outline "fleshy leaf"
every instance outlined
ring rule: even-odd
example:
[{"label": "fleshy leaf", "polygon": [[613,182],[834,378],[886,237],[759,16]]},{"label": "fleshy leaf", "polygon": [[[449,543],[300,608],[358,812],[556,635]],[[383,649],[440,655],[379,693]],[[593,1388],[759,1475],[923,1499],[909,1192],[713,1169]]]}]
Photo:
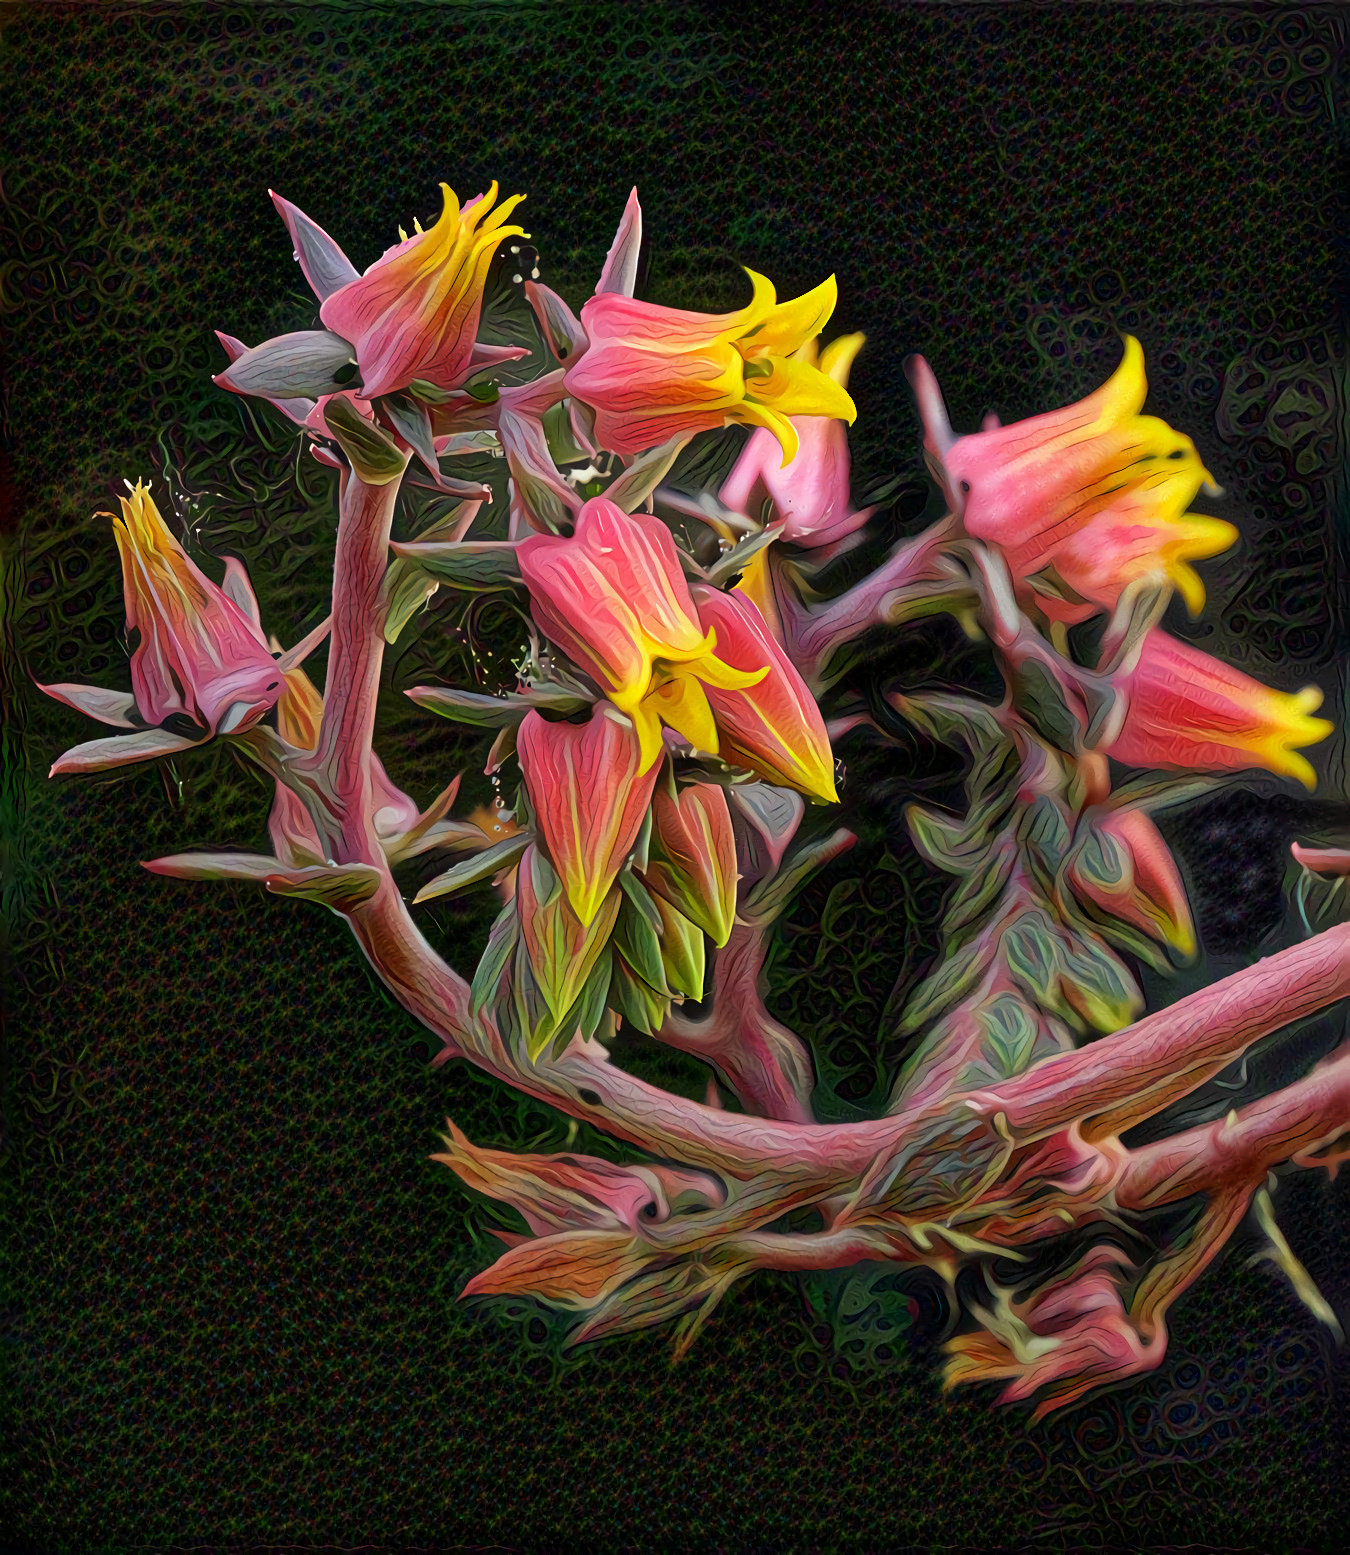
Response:
[{"label": "fleshy leaf", "polygon": [[350,389],[356,376],[356,355],[348,342],[326,330],[295,332],[278,336],[244,352],[222,373],[214,376],[214,383],[233,392],[267,398],[317,398]]},{"label": "fleshy leaf", "polygon": [[295,206],[270,189],[269,195],[286,225],[295,246],[295,257],[316,297],[322,302],[331,294],[358,278],[358,272],[335,241],[320,227]]},{"label": "fleshy leaf", "polygon": [[516,544],[510,542],[486,541],[458,542],[394,542],[391,547],[396,556],[412,561],[433,577],[462,589],[474,591],[487,591],[512,587],[521,583]]},{"label": "fleshy leaf", "polygon": [[39,690],[59,701],[107,725],[131,729],[141,728],[144,724],[137,712],[135,698],[129,693],[71,683],[46,684],[35,682]]},{"label": "fleshy leaf", "polygon": [[124,736],[101,739],[82,744],[67,751],[54,762],[48,776],[96,772],[179,753],[194,748],[200,741],[173,734],[163,729],[155,728]]},{"label": "fleshy leaf", "polygon": [[635,294],[642,239],[642,214],[635,186],[629,196],[614,239],[605,261],[595,294],[614,293],[632,298]]},{"label": "fleshy leaf", "polygon": [[517,862],[531,841],[529,833],[519,833],[489,847],[472,859],[463,862],[440,874],[424,885],[413,899],[415,904],[453,893],[486,879]]}]

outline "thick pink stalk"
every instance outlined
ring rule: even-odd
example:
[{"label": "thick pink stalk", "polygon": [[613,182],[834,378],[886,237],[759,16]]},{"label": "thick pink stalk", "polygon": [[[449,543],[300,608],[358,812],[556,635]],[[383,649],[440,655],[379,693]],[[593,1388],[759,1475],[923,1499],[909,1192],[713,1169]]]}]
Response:
[{"label": "thick pink stalk", "polygon": [[393,517],[400,482],[369,486],[354,473],[343,470],[334,568],[332,628],[321,725],[315,751],[295,765],[298,772],[312,774],[336,803],[337,836],[324,842],[334,848],[335,863],[361,862],[385,869],[384,854],[373,820],[372,737],[383,655],[385,605],[382,594]]},{"label": "thick pink stalk", "polygon": [[1244,1188],[1255,1190],[1270,1168],[1291,1160],[1302,1166],[1325,1165],[1334,1172],[1336,1162],[1350,1156],[1350,1048],[1342,1047],[1302,1079],[1217,1121],[1132,1151],[1115,1195],[1119,1207],[1140,1210],[1152,1208],[1198,1193],[1217,1195]]},{"label": "thick pink stalk", "polygon": [[[953,1138],[1001,1140],[989,1121],[1002,1111],[1015,1138],[1028,1139],[1052,1133],[1085,1114],[1098,1120],[1137,1092],[1139,1118],[1203,1082],[1261,1037],[1350,993],[1350,926],[1333,929],[1074,1053],[1051,1058],[997,1089],[942,1099],[888,1118],[828,1126],[737,1116],[666,1093],[612,1066],[599,1044],[575,1044],[558,1059],[535,1068],[515,1059],[487,1023],[469,1018],[467,984],[440,959],[417,930],[395,890],[381,891],[349,912],[353,929],[377,972],[405,1009],[448,1044],[439,1058],[465,1057],[515,1087],[650,1152],[744,1178],[778,1173],[794,1194],[819,1197],[850,1184],[903,1149],[912,1162],[940,1156]],[[1266,976],[1276,986],[1262,997],[1259,987]],[[1186,1080],[1174,1088],[1166,1083],[1179,1070]]]},{"label": "thick pink stalk", "polygon": [[1350,995],[1350,925],[1339,925],[1270,957],[1082,1049],[1051,1058],[991,1091],[975,1093],[970,1102],[989,1115],[1002,1112],[1014,1137],[1034,1139],[1083,1119],[1085,1139],[1097,1139],[1129,1129],[1210,1079],[1259,1038]]},{"label": "thick pink stalk", "polygon": [[764,1117],[811,1124],[809,1098],[814,1081],[811,1059],[800,1038],[769,1016],[761,997],[761,976],[767,952],[766,928],[759,924],[734,926],[725,947],[716,952],[712,1014],[699,1022],[672,1013],[661,1030],[660,1039],[668,1045],[697,1056],[718,1067],[746,1111]]}]

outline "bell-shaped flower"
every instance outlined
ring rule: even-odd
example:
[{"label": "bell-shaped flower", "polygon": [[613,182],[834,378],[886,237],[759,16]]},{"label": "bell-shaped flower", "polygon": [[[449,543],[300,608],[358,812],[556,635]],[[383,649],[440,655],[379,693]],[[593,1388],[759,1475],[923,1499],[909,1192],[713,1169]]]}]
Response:
[{"label": "bell-shaped flower", "polygon": [[734,923],[737,881],[735,836],[724,789],[716,784],[696,783],[681,788],[672,796],[664,786],[657,788],[652,805],[653,823],[649,862],[641,874],[650,889],[710,936],[718,948],[726,943]]},{"label": "bell-shaped flower", "polygon": [[219,587],[206,578],[169,531],[144,484],[139,482],[121,502],[122,518],[113,517],[113,531],[121,559],[128,631],[135,629],[140,636],[131,658],[131,675],[137,709],[145,722],[158,725],[184,718],[204,734],[235,733],[252,726],[268,712],[280,696],[282,677],[257,624]]},{"label": "bell-shaped flower", "polygon": [[516,746],[526,791],[549,857],[560,878],[569,905],[584,929],[596,917],[620,869],[635,847],[650,804],[659,769],[654,763],[644,768],[639,741],[630,720],[602,702],[585,723],[550,722],[534,711],[527,714],[516,733]]},{"label": "bell-shaped flower", "polygon": [[[836,417],[798,414],[789,418],[798,441],[797,453],[787,465],[782,464],[782,449],[775,434],[763,426],[754,429],[718,496],[723,506],[752,518],[760,517],[765,501],[772,501],[775,517],[783,521],[781,539],[805,547],[824,547],[865,524],[871,510],[854,511],[850,497],[850,460],[845,423]],[[861,333],[836,338],[818,356],[815,338],[804,343],[794,355],[794,360],[815,367],[846,391],[851,367],[866,338]],[[766,552],[754,558],[761,566]]]},{"label": "bell-shaped flower", "polygon": [[767,428],[781,445],[783,464],[796,455],[799,437],[791,418],[798,415],[855,420],[856,406],[838,381],[795,353],[818,334],[834,310],[838,292],[833,277],[794,301],[778,304],[772,283],[751,271],[752,302],[734,313],[707,315],[641,302],[620,292],[604,292],[587,301],[580,317],[590,343],[581,358],[567,368],[566,392],[596,411],[596,441],[624,456],[640,453],[678,436],[718,428],[732,421]]},{"label": "bell-shaped flower", "polygon": [[204,576],[168,530],[145,485],[139,483],[121,503],[122,519],[113,518],[113,531],[121,558],[128,629],[137,629],[140,639],[130,661],[136,705],[147,722],[158,724],[182,714],[205,733],[233,733],[252,726],[270,710],[281,692],[281,676],[258,627],[223,590]]},{"label": "bell-shaped flower", "polygon": [[1145,636],[1134,668],[1116,678],[1116,686],[1126,694],[1128,709],[1122,730],[1104,749],[1109,756],[1129,765],[1171,769],[1226,770],[1258,767],[1296,778],[1312,790],[1316,780],[1312,766],[1297,750],[1326,738],[1334,727],[1329,721],[1311,716],[1322,702],[1322,692],[1311,686],[1290,694],[1268,688],[1243,673],[1156,629]]},{"label": "bell-shaped flower", "polygon": [[258,624],[257,607],[242,563],[227,557],[225,586],[216,586],[199,569],[168,530],[145,485],[139,482],[121,502],[122,518],[110,515],[122,565],[127,627],[139,636],[131,657],[132,694],[73,684],[41,685],[45,693],[106,723],[136,733],[82,744],[61,756],[52,768],[53,774],[95,771],[179,752],[211,735],[239,734],[253,726],[272,708],[282,691],[283,677]]},{"label": "bell-shaped flower", "polygon": [[370,399],[403,389],[417,379],[444,391],[459,386],[473,354],[487,272],[496,249],[509,236],[524,236],[523,228],[505,222],[523,196],[512,196],[493,211],[499,186],[494,182],[488,191],[462,208],[448,185],[442,183],[443,213],[433,227],[404,238],[359,276],[331,292],[322,302],[319,316],[326,329],[355,347],[364,398]]},{"label": "bell-shaped flower", "polygon": [[707,698],[716,722],[722,759],[751,771],[770,783],[791,788],[820,802],[837,802],[832,751],[819,707],[756,607],[746,599],[697,583],[692,591],[702,621],[715,635],[720,657],[734,670],[746,670],[753,664],[767,664],[770,672],[753,685],[737,687],[708,684]]},{"label": "bell-shaped flower", "polygon": [[949,497],[970,535],[1002,549],[1015,576],[1025,577],[1050,561],[1059,546],[1102,513],[1124,511],[1135,524],[1145,517],[1155,525],[1176,522],[1203,484],[1217,491],[1191,440],[1156,417],[1140,415],[1147,391],[1142,348],[1134,337],[1125,337],[1123,361],[1108,381],[1087,398],[1067,408],[963,437],[953,437],[934,424],[933,405],[925,406],[930,451],[940,459]]},{"label": "bell-shaped flower", "polygon": [[[1033,559],[1031,566],[1052,567],[1058,579],[1085,603],[1067,608],[1057,600],[1047,605],[1047,614],[1071,622],[1115,605],[1126,586],[1153,577],[1176,588],[1192,616],[1199,616],[1206,600],[1203,582],[1190,563],[1221,554],[1237,542],[1238,530],[1226,521],[1178,510],[1194,495],[1190,476],[1162,470],[1129,490],[1049,552]],[[1025,560],[1013,567],[1016,576],[1025,577]]]},{"label": "bell-shaped flower", "polygon": [[1091,822],[1084,844],[1075,850],[1066,872],[1075,893],[1098,909],[1175,948],[1182,956],[1193,956],[1196,946],[1194,926],[1186,890],[1169,848],[1151,819],[1140,809],[1129,808],[1106,812]]},{"label": "bell-shaped flower", "polygon": [[596,681],[613,703],[632,719],[640,743],[642,772],[652,769],[662,752],[661,724],[666,723],[696,748],[716,755],[719,740],[707,696],[708,688],[744,688],[766,677],[768,661],[732,669],[715,654],[715,638],[701,624],[668,529],[655,516],[626,514],[614,503],[600,496],[584,504],[571,537],[535,535],[520,544],[515,555],[530,595],[533,617],[541,630]]}]

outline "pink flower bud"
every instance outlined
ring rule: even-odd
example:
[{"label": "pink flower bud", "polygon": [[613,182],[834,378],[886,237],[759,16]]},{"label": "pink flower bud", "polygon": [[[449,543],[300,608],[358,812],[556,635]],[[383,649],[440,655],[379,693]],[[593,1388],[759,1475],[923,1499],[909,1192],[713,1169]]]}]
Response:
[{"label": "pink flower bud", "polygon": [[183,715],[208,734],[240,732],[259,721],[277,701],[282,689],[282,676],[257,626],[224,591],[205,577],[170,533],[143,483],[136,485],[129,498],[121,498],[122,518],[113,517],[113,532],[121,557],[128,631],[136,628],[140,639],[131,657],[131,674],[137,708],[147,723],[160,724],[174,715]]}]

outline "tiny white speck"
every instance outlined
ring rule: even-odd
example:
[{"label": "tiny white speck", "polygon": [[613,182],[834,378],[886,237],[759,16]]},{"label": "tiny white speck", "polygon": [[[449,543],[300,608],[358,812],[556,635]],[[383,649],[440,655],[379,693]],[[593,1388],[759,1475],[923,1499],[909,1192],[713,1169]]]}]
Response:
[{"label": "tiny white speck", "polygon": [[509,251],[511,254],[518,254],[520,251],[520,245],[511,245]]},{"label": "tiny white speck", "polygon": [[518,272],[513,274],[513,282],[520,283],[524,277]]}]

